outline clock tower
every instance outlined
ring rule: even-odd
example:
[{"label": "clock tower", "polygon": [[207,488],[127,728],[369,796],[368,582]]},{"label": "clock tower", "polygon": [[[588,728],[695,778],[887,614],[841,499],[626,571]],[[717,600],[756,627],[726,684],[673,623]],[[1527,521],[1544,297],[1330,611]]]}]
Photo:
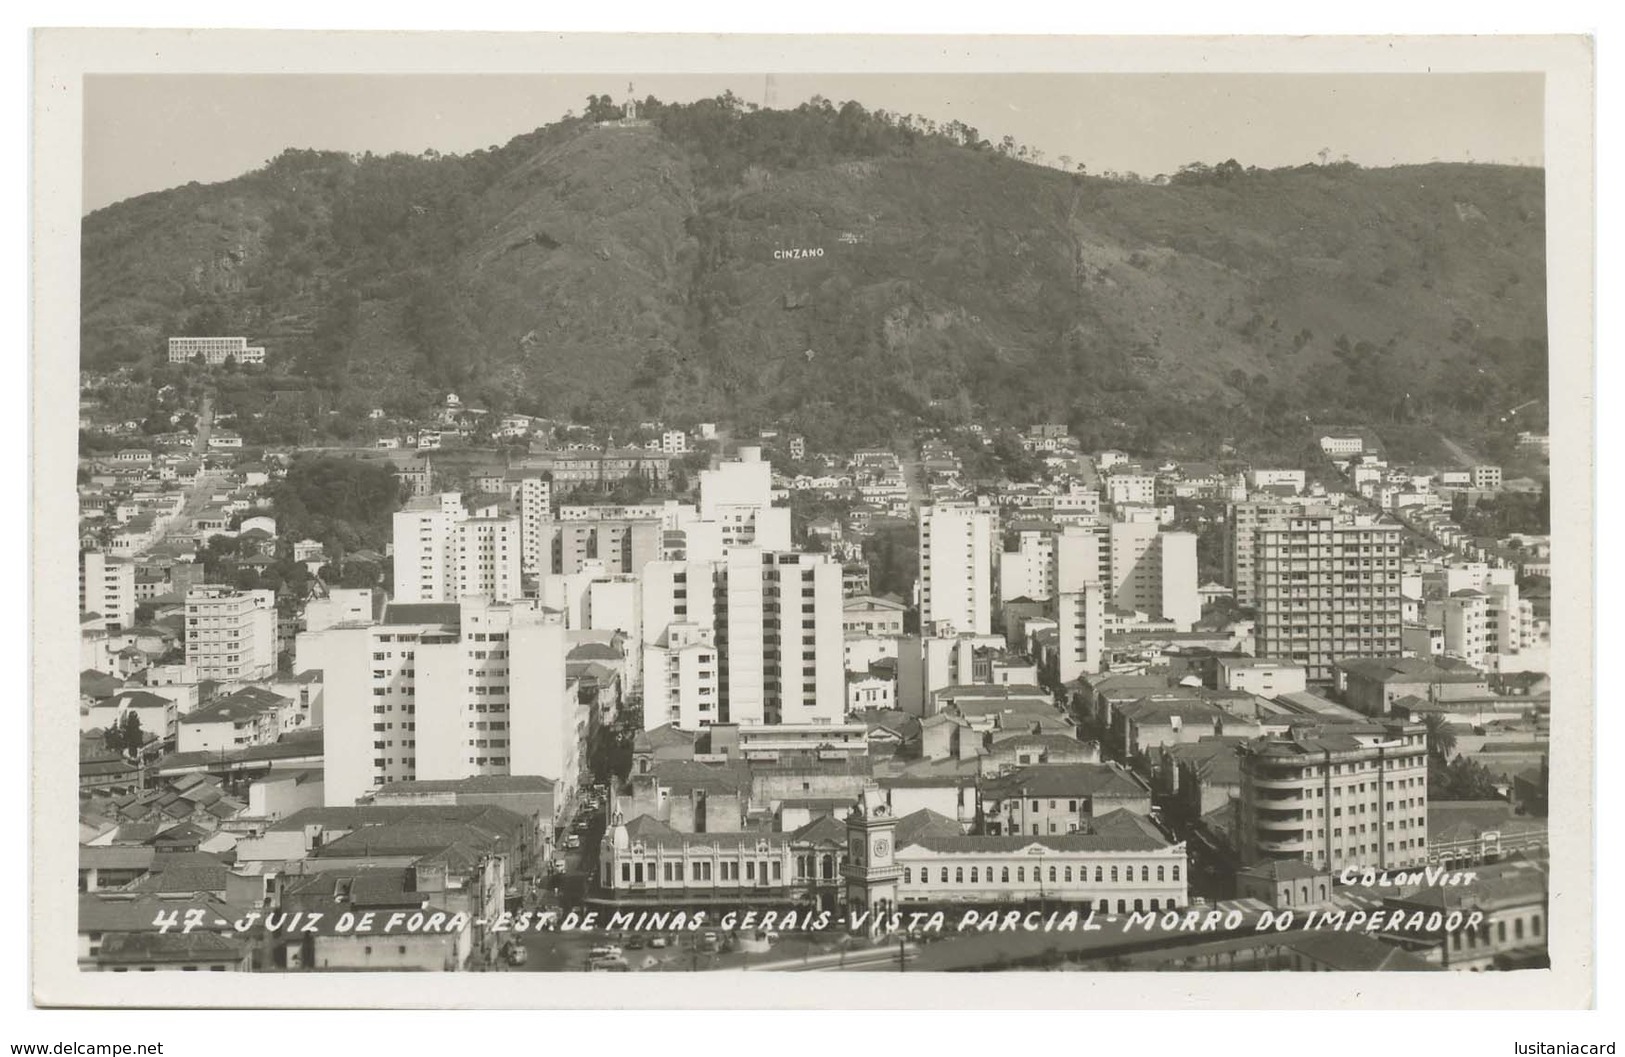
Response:
[{"label": "clock tower", "polygon": [[[865,788],[846,819],[847,841],[847,858],[841,869],[844,881],[847,913],[873,911],[873,918],[882,918],[897,911],[898,881],[903,871],[895,862],[895,837],[896,819],[875,788]],[[870,928],[873,932],[875,923],[871,918]]]}]

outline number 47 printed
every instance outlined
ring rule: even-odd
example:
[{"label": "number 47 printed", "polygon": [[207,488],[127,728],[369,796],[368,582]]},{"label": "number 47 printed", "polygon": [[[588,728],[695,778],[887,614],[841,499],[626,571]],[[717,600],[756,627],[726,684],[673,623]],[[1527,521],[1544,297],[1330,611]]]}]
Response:
[{"label": "number 47 printed", "polygon": [[160,933],[166,933],[178,927],[181,933],[186,934],[205,923],[205,911],[201,908],[190,908],[185,911],[184,920],[178,910],[158,911],[153,924]]}]

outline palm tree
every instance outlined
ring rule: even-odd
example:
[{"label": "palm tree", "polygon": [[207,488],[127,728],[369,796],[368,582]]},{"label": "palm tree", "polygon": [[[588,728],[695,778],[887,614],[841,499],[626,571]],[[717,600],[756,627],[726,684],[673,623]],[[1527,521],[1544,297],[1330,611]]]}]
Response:
[{"label": "palm tree", "polygon": [[1438,713],[1429,713],[1423,717],[1422,722],[1426,729],[1428,753],[1443,762],[1448,761],[1456,747],[1456,736],[1450,729],[1443,715]]}]

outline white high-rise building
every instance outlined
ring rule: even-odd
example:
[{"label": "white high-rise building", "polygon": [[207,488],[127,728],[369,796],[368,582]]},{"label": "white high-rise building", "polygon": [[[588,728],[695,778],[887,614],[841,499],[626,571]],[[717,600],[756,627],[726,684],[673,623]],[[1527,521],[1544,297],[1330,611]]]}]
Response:
[{"label": "white high-rise building", "polygon": [[135,624],[136,596],[134,565],[128,561],[113,559],[102,551],[84,551],[80,556],[79,587],[80,613],[98,613],[104,618],[107,631],[117,631],[129,628]]},{"label": "white high-rise building", "polygon": [[1016,530],[1017,550],[1001,552],[1001,602],[1020,597],[1053,602],[1067,671],[1066,682],[1085,671],[1099,671],[1104,649],[1104,614],[1110,609],[1138,611],[1188,630],[1200,617],[1194,534],[1162,531],[1154,518],[1142,518],[1105,524],[1082,522],[1057,527],[1040,524]]},{"label": "white high-rise building", "polygon": [[299,635],[296,646],[298,668],[323,672],[326,771],[323,794],[328,805],[347,805],[389,781],[454,779],[491,775],[537,775],[554,779],[572,791],[579,782],[590,718],[566,681],[566,632],[557,615],[529,601],[496,603],[475,596],[456,603],[391,604],[380,623],[341,625]]},{"label": "white high-rise building", "polygon": [[1188,630],[1200,618],[1201,609],[1197,586],[1196,540],[1194,534],[1186,532],[1163,532],[1154,521],[1112,522],[1110,533],[1111,604],[1117,609],[1142,612],[1174,623],[1179,630]]},{"label": "white high-rise building", "polygon": [[521,519],[508,516],[466,518],[455,523],[452,537],[453,587],[450,597],[459,598],[474,595],[485,595],[500,603],[521,596]]},{"label": "white high-rise building", "polygon": [[1002,550],[999,555],[999,599],[1001,603],[1020,598],[1041,601],[1053,598],[1055,591],[1055,548],[1057,533],[1053,525],[1039,521],[1012,525],[1010,531],[1014,536],[1016,550]]},{"label": "white high-rise building", "polygon": [[238,682],[270,678],[277,670],[277,617],[274,592],[269,590],[241,591],[221,585],[200,585],[190,589],[186,595],[185,653],[186,663],[194,667],[199,679]]},{"label": "white high-rise building", "polygon": [[1104,577],[1110,570],[1107,544],[1111,538],[1109,534],[1069,525],[1055,540],[1055,567],[1058,677],[1064,685],[1083,675],[1101,672],[1104,658],[1105,616],[1107,589]]},{"label": "white high-rise building", "polygon": [[993,548],[997,530],[997,512],[965,503],[944,503],[922,506],[918,514],[921,630],[926,634],[991,633]]},{"label": "white high-rise building", "polygon": [[649,729],[668,723],[685,730],[696,730],[719,721],[720,699],[717,653],[712,629],[689,623],[669,624],[663,643],[646,645],[643,650],[645,728]]},{"label": "white high-rise building", "polygon": [[626,674],[627,690],[639,691],[642,681],[642,660],[640,647],[643,641],[642,622],[643,589],[640,577],[628,575],[610,575],[587,584],[585,630],[619,632],[627,636],[627,659]]},{"label": "white high-rise building", "polygon": [[1486,667],[1486,653],[1492,647],[1488,634],[1489,614],[1488,595],[1471,588],[1463,588],[1442,599],[1427,602],[1425,606],[1426,621],[1429,625],[1443,628],[1443,654],[1460,659],[1481,670]]},{"label": "white high-rise building", "polygon": [[402,603],[443,602],[454,589],[455,576],[451,561],[453,532],[456,524],[465,516],[458,492],[414,498],[393,516],[393,599]]},{"label": "white high-rise building", "polygon": [[527,575],[537,575],[547,571],[548,549],[551,538],[549,530],[552,521],[551,502],[551,484],[546,478],[528,477],[518,481],[511,490],[511,497],[518,505],[521,530],[521,572]]},{"label": "white high-rise building", "polygon": [[522,518],[504,515],[470,517],[464,509],[461,495],[453,492],[411,500],[404,509],[394,514],[394,601],[408,604],[453,601],[468,595],[485,594],[500,602],[521,596]]},{"label": "white high-rise building", "polygon": [[772,506],[772,465],[761,460],[761,448],[753,446],[740,446],[738,460],[721,463],[717,468],[700,472],[700,520],[719,524],[723,550],[739,546],[759,548],[768,551],[785,551],[791,548],[791,521],[789,508]]},{"label": "white high-rise building", "polygon": [[[690,648],[707,629],[717,651],[717,698],[710,723],[769,724],[839,723],[845,712],[843,605],[840,566],[822,555],[767,551],[737,546],[722,561],[650,563],[645,569],[643,623],[644,644],[658,648],[645,656],[645,680],[656,679],[655,669],[670,664],[669,651]],[[656,687],[646,687],[645,724],[651,728],[670,721],[670,699],[655,699]],[[680,628],[678,644],[672,642],[672,628]],[[687,715],[704,718],[697,709]],[[658,708],[647,703],[664,700]]]}]

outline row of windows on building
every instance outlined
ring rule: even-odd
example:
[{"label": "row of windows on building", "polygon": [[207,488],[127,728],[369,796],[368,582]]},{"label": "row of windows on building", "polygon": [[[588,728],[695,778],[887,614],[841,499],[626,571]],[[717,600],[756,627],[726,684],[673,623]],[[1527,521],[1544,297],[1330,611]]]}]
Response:
[{"label": "row of windows on building", "polygon": [[[1508,921],[1503,919],[1493,923],[1495,940],[1491,940],[1491,923],[1487,922],[1475,929],[1458,931],[1451,935],[1451,947],[1452,951],[1473,950],[1482,945],[1504,946],[1509,943]],[[1510,942],[1523,942],[1526,937],[1525,919],[1520,916],[1512,920]],[[1539,938],[1542,933],[1542,921],[1537,913],[1529,918],[1527,934],[1529,938]]]},{"label": "row of windows on building", "polygon": [[[954,867],[951,883],[982,883],[981,875],[985,872],[985,883],[1007,883],[1011,882],[1011,869],[1008,865],[999,867],[999,877],[995,882],[994,867],[970,867],[968,882],[965,867]],[[1094,883],[1114,883],[1134,881],[1134,867],[1112,866],[1108,868],[1097,865],[1094,869]],[[1048,867],[1048,881],[1059,883],[1074,883],[1074,868],[1069,865],[1059,867],[1051,863]],[[1181,868],[1179,864],[1159,865],[1154,868],[1157,882],[1181,881]],[[1076,883],[1088,883],[1089,868],[1081,865],[1077,870]],[[1143,864],[1140,868],[1140,881],[1149,882],[1152,878],[1152,867]],[[1015,883],[1026,883],[1026,866],[1016,866],[1015,871]],[[950,884],[950,869],[945,866],[939,868],[939,883]],[[919,872],[920,884],[930,884],[930,867],[920,867]],[[1032,881],[1037,882],[1043,880],[1041,872],[1044,868],[1036,865],[1032,868]],[[913,867],[904,867],[903,883],[913,883]]]},{"label": "row of windows on building", "polygon": [[[1404,838],[1398,842],[1388,841],[1385,846],[1387,852],[1392,853],[1414,850],[1420,852],[1426,844],[1425,838]],[[1378,852],[1379,848],[1376,843],[1355,846],[1351,844],[1340,849],[1344,854],[1361,855]],[[1317,863],[1325,858],[1325,850],[1316,848],[1312,854]],[[1341,834],[1341,830],[1334,830],[1334,839]],[[1325,830],[1316,830],[1316,836],[1323,835]],[[1355,836],[1351,827],[1349,840]]]},{"label": "row of windows on building", "polygon": [[[698,860],[688,863],[673,860],[661,862],[660,880],[669,883],[710,881],[714,879],[724,881],[740,881],[742,872],[744,881],[764,883],[782,881],[783,866],[780,861],[772,860],[759,863],[755,860],[738,861],[722,860],[714,863],[706,860]],[[634,884],[653,883],[656,877],[655,863],[621,861],[620,866],[620,878],[623,883]]]}]

